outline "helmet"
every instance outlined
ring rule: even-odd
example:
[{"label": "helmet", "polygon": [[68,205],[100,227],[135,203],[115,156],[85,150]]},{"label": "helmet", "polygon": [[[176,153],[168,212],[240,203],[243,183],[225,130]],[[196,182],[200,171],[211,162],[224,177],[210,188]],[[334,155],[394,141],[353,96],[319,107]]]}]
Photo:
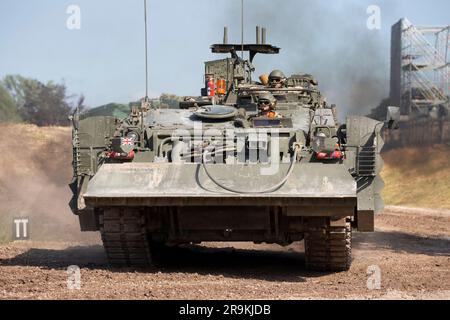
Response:
[{"label": "helmet", "polygon": [[275,80],[285,80],[286,77],[285,76],[283,72],[279,70],[275,70],[270,73],[269,78],[270,81]]},{"label": "helmet", "polygon": [[269,92],[264,92],[260,94],[258,98],[258,103],[263,101],[267,101],[271,103],[272,104],[276,101],[275,97]]}]

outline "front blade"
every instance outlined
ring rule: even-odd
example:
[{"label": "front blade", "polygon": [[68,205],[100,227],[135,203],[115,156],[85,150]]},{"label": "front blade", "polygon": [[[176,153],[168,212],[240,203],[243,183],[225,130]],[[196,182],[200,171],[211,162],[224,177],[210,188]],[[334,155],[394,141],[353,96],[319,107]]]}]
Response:
[{"label": "front blade", "polygon": [[283,180],[289,170],[289,164],[281,164],[275,175],[261,175],[261,165],[232,165],[220,164],[208,165],[208,170],[215,181],[238,192],[230,192],[223,189],[207,176],[202,165],[195,164],[149,163],[131,163],[127,164],[104,164],[91,181],[84,196],[87,205],[108,205],[118,199],[122,199],[122,203],[133,205],[204,205],[208,203],[221,204],[229,200],[236,204],[245,205],[260,205],[287,205],[297,203],[303,199],[326,198],[356,199],[356,183],[343,165],[335,164],[296,164],[290,177],[282,187],[273,192],[256,193],[269,189]]}]

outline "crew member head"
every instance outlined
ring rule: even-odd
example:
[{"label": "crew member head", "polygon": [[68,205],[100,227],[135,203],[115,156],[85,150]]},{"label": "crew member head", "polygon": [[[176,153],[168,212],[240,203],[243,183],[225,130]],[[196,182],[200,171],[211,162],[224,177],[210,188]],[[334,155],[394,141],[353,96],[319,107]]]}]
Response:
[{"label": "crew member head", "polygon": [[275,113],[276,104],[276,100],[272,94],[268,92],[261,93],[258,99],[258,109],[260,113],[260,115],[265,116],[272,117],[276,117],[276,111]]},{"label": "crew member head", "polygon": [[269,76],[269,83],[270,87],[275,88],[281,88],[285,86],[286,78],[283,72],[279,70],[275,70],[271,72]]}]

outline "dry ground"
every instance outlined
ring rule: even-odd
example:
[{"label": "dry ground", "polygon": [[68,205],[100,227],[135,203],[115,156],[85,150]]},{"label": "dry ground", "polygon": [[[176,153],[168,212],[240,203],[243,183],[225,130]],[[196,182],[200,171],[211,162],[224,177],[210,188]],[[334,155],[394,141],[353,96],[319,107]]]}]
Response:
[{"label": "dry ground", "polygon": [[[91,299],[183,299],[260,299],[361,298],[450,299],[450,214],[443,209],[450,209],[450,147],[444,146],[422,149],[406,149],[391,151],[385,154],[386,165],[383,175],[387,185],[383,195],[388,204],[418,207],[441,208],[437,211],[402,208],[391,208],[376,218],[377,232],[372,234],[354,234],[354,261],[350,271],[334,274],[305,272],[301,242],[286,248],[271,245],[258,246],[245,243],[233,244],[209,244],[168,250],[165,268],[142,271],[109,269],[97,234],[80,234],[76,218],[67,209],[71,194],[67,186],[71,177],[70,128],[40,128],[28,125],[1,125],[0,131],[8,133],[0,136],[0,213],[0,243],[10,239],[12,217],[24,216],[31,218],[33,242],[13,243],[0,245],[0,299]],[[82,288],[74,291],[68,290],[66,268],[70,265],[80,265]],[[377,265],[381,268],[382,284],[381,290],[367,290],[367,267]]]},{"label": "dry ground", "polygon": [[[305,270],[301,242],[286,248],[269,245],[258,246],[246,243],[226,244],[209,243],[204,245],[170,249],[166,254],[164,267],[145,270],[123,270],[111,269],[107,266],[103,249],[97,241],[75,243],[49,242],[14,243],[0,247],[0,298],[7,299],[357,299],[450,299],[450,212],[437,213],[391,208],[377,218],[377,232],[372,234],[354,234],[354,260],[350,271],[339,273],[325,273],[309,272]],[[69,290],[66,283],[68,276],[65,269],[70,265],[81,266],[81,290]],[[381,273],[381,290],[371,290],[367,289],[368,267],[374,265],[379,266]]]}]

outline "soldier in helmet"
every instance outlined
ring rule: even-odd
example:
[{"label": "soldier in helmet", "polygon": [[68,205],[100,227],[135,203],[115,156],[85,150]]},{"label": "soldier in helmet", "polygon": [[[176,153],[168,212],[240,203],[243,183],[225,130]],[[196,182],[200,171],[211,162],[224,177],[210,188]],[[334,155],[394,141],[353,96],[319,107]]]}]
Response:
[{"label": "soldier in helmet", "polygon": [[261,93],[258,99],[258,105],[259,115],[264,117],[273,118],[278,118],[279,116],[275,110],[276,108],[276,104],[277,102],[275,98],[272,94],[268,92]]},{"label": "soldier in helmet", "polygon": [[279,70],[275,70],[271,72],[269,76],[269,86],[272,88],[281,88],[285,87],[286,82],[286,78],[283,72]]}]

